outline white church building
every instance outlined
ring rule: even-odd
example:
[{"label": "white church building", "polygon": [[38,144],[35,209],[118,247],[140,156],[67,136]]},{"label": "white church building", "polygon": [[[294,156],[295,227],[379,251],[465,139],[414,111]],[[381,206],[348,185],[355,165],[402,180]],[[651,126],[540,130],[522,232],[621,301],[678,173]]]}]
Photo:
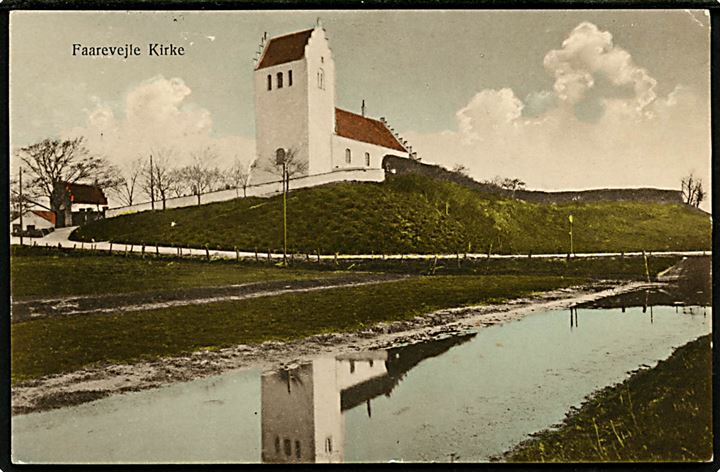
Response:
[{"label": "white church building", "polygon": [[[271,38],[263,37],[254,64],[256,145],[256,163],[274,163],[279,153],[293,152],[295,162],[304,164],[304,171],[291,176],[292,188],[296,189],[316,186],[338,181],[381,182],[385,180],[386,170],[393,173],[394,169],[383,169],[384,156],[418,159],[412,149],[387,123],[384,118],[375,119],[365,116],[364,102],[359,115],[336,107],[335,65],[325,31],[319,22],[314,28]],[[253,175],[251,184],[241,194],[263,197],[275,195],[283,191],[280,179],[264,181]],[[202,203],[220,202],[238,198],[239,192],[234,188],[207,193],[202,196]],[[116,207],[106,210],[106,217],[153,209],[151,202],[143,202],[130,206]],[[169,209],[197,205],[196,196],[184,196],[167,199],[164,206]]]},{"label": "white church building", "polygon": [[[355,173],[346,171],[382,170],[383,156],[410,157],[412,150],[387,124],[384,118],[375,119],[365,116],[364,101],[360,115],[336,107],[336,78],[334,61],[326,33],[318,21],[316,28],[271,38],[263,37],[255,68],[256,160],[261,161],[274,160],[278,153],[293,151],[297,161],[305,163],[306,175],[315,176],[334,173],[337,177],[329,180],[353,180]],[[383,173],[374,172],[377,181],[383,179]]]}]

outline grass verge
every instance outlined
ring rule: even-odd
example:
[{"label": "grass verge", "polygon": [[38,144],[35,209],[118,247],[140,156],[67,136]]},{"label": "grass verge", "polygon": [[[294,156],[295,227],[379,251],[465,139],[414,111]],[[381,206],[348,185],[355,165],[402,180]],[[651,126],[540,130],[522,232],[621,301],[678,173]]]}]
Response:
[{"label": "grass verge", "polygon": [[706,335],[679,348],[668,358],[653,368],[639,371],[622,383],[601,390],[590,398],[578,409],[570,412],[559,428],[541,432],[504,455],[507,462],[612,462],[707,461],[711,459],[713,441],[712,426],[711,357],[710,335]]},{"label": "grass verge", "polygon": [[[56,248],[26,247],[12,246],[11,283],[13,298],[44,297],[132,292],[195,287],[204,287],[260,281],[308,279],[341,276],[350,272],[377,272],[422,275],[527,275],[577,277],[599,279],[627,279],[644,280],[646,276],[643,257],[551,259],[530,258],[514,259],[454,259],[433,261],[409,260],[347,260],[314,262],[297,259],[289,269],[279,268],[273,263],[244,260],[211,260],[149,255],[142,259],[140,255],[121,256],[78,250],[60,250]],[[680,261],[679,257],[649,257],[650,277]]]},{"label": "grass verge", "polygon": [[354,331],[384,321],[404,320],[442,308],[496,302],[529,294],[569,286],[583,281],[575,278],[521,276],[436,276],[409,279],[375,285],[291,294],[228,302],[106,315],[86,315],[41,319],[16,323],[11,326],[12,381],[16,382],[79,369],[87,366],[134,362],[168,356],[176,356],[202,349],[214,349],[241,344],[255,344],[270,340],[288,341],[322,333]]},{"label": "grass verge", "polygon": [[[277,280],[295,280],[316,278],[320,276],[317,270],[299,269],[283,269],[271,264],[237,264],[232,261],[216,261],[208,262],[200,259],[160,257],[149,256],[145,258],[138,256],[127,257],[89,254],[90,252],[26,247],[12,247],[11,266],[11,284],[12,294],[15,299],[41,296],[45,297],[146,291],[195,287],[205,287]],[[321,277],[342,276],[342,272],[326,271]]]}]

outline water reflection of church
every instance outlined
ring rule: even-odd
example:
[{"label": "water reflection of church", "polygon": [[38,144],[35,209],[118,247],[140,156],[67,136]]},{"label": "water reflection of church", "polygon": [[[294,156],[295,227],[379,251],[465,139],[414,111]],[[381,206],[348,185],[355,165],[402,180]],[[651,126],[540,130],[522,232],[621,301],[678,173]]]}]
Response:
[{"label": "water reflection of church", "polygon": [[296,368],[264,374],[261,381],[262,449],[262,461],[272,463],[313,462],[321,463],[342,462],[345,440],[344,411],[365,404],[368,416],[372,415],[371,399],[383,394],[388,395],[408,371],[424,359],[441,354],[455,345],[465,342],[472,338],[475,334],[386,350],[352,353],[330,358],[317,359]]}]

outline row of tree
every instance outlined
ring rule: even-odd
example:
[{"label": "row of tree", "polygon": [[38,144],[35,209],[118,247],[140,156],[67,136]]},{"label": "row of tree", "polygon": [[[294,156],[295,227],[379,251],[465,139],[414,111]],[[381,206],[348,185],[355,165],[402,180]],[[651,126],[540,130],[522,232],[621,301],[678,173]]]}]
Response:
[{"label": "row of tree", "polygon": [[208,147],[191,154],[191,164],[180,167],[174,165],[178,155],[173,149],[167,148],[157,150],[145,156],[141,156],[129,163],[120,177],[117,185],[109,189],[125,205],[134,205],[140,195],[161,203],[164,210],[167,198],[191,195],[197,196],[197,203],[200,204],[202,195],[214,191],[235,188],[238,196],[241,188],[245,197],[250,183],[251,166],[236,157],[230,168],[222,170],[214,164],[218,156],[212,148]]},{"label": "row of tree", "polygon": [[166,148],[148,152],[147,156],[140,156],[121,168],[92,153],[81,137],[73,139],[48,139],[19,149],[16,153],[25,171],[21,200],[19,179],[11,179],[11,212],[15,214],[31,205],[45,206],[37,201],[43,197],[47,198],[51,210],[57,213],[60,209],[65,196],[55,191],[59,183],[83,183],[95,185],[119,200],[125,205],[133,205],[143,196],[153,201],[161,202],[163,210],[168,198],[195,194],[200,205],[202,194],[215,190],[236,188],[238,197],[241,187],[245,196],[250,180],[251,166],[237,157],[230,168],[222,170],[215,164],[218,156],[215,150],[209,147],[191,153],[191,164],[177,167],[179,155],[174,149]]}]

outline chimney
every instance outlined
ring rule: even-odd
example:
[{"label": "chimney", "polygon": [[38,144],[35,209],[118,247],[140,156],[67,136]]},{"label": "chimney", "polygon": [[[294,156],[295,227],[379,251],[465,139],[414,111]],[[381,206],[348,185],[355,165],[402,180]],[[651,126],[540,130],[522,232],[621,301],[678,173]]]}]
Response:
[{"label": "chimney", "polygon": [[364,98],[362,101],[361,110],[361,114],[364,118],[365,117],[366,107]]}]

